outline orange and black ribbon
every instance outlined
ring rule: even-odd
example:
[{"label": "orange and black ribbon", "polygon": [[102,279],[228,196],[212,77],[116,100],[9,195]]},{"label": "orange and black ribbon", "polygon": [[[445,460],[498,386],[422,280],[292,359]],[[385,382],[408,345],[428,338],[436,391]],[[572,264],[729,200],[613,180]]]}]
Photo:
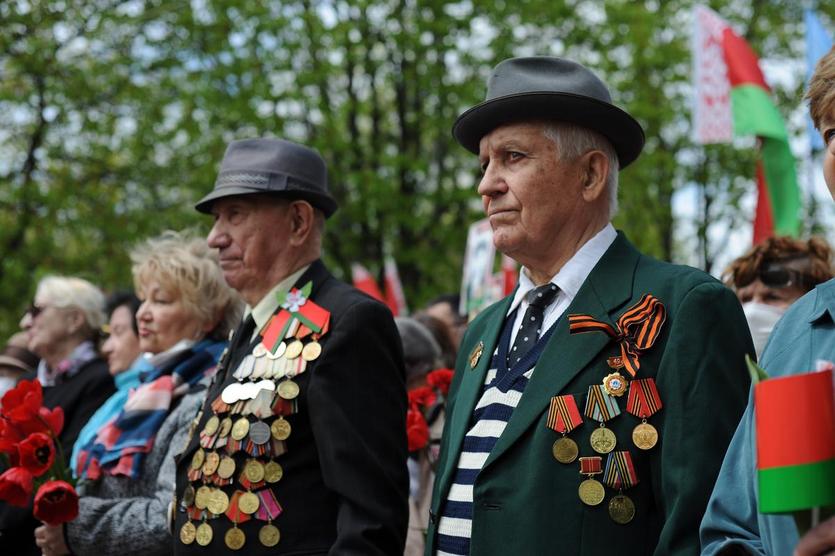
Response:
[{"label": "orange and black ribbon", "polygon": [[655,382],[653,378],[632,380],[630,387],[627,404],[627,411],[631,414],[637,417],[644,419],[652,415],[658,411],[663,407]]},{"label": "orange and black ribbon", "polygon": [[604,474],[603,481],[606,485],[614,489],[627,489],[638,484],[639,480],[629,451],[613,451],[608,457]]},{"label": "orange and black ribbon", "polygon": [[639,355],[653,345],[659,334],[666,317],[666,311],[662,303],[656,298],[650,294],[644,294],[638,303],[629,309],[619,318],[615,327],[607,323],[594,319],[591,315],[583,314],[569,315],[569,326],[571,334],[593,331],[602,331],[618,342],[621,348],[621,356],[624,366],[633,378],[640,367]]},{"label": "orange and black ribbon", "polygon": [[583,422],[582,418],[573,395],[564,395],[562,396],[552,397],[546,423],[548,427],[558,432],[565,434],[569,433]]}]

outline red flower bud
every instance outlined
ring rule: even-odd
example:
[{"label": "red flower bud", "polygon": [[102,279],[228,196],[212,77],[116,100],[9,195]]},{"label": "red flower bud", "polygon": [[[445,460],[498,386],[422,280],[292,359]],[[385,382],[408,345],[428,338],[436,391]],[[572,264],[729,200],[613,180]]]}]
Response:
[{"label": "red flower bud", "polygon": [[12,467],[0,475],[0,500],[4,500],[13,505],[22,507],[26,507],[30,499],[33,488],[33,477],[31,473],[22,467]]},{"label": "red flower bud", "polygon": [[415,407],[408,410],[406,420],[408,443],[408,451],[413,452],[423,448],[429,443],[429,432],[428,425],[422,413]]},{"label": "red flower bud", "polygon": [[53,464],[55,457],[55,447],[53,441],[47,434],[38,432],[31,434],[18,445],[19,457],[19,464],[25,468],[36,477],[45,473]]},{"label": "red flower bud", "polygon": [[454,373],[452,370],[444,368],[434,370],[427,374],[427,382],[431,387],[436,388],[445,396],[447,395]]},{"label": "red flower bud", "polygon": [[72,486],[66,481],[47,481],[39,488],[34,501],[34,516],[41,521],[49,525],[55,526],[75,519],[78,514],[78,495]]}]

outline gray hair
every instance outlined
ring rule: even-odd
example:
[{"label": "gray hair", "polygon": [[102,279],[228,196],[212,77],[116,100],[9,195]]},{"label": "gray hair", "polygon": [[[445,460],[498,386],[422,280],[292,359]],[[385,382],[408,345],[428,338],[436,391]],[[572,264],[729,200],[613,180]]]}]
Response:
[{"label": "gray hair", "polygon": [[99,288],[86,280],[76,277],[54,276],[46,276],[39,282],[36,293],[36,299],[42,300],[55,307],[67,309],[74,308],[80,310],[83,315],[87,330],[85,336],[93,338],[107,320],[104,312],[105,304],[105,297]]},{"label": "gray hair", "polygon": [[428,328],[415,319],[408,317],[396,317],[395,322],[403,345],[404,359],[407,379],[413,376],[424,375],[438,367],[442,352],[440,347]]},{"label": "gray hair", "polygon": [[566,161],[572,161],[592,150],[602,151],[609,160],[609,172],[607,178],[606,185],[609,196],[609,219],[613,218],[618,210],[618,177],[619,163],[617,155],[610,141],[601,134],[587,128],[564,122],[549,122],[545,126],[543,134],[555,143],[561,160]]}]

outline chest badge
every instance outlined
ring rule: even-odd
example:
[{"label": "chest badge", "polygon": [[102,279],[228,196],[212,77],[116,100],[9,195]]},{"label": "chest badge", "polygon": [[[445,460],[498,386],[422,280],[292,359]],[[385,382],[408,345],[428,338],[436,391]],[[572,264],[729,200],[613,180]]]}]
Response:
[{"label": "chest badge", "polygon": [[484,349],[484,345],[482,341],[479,341],[470,354],[469,358],[469,362],[471,369],[474,369],[477,365],[482,355]]}]

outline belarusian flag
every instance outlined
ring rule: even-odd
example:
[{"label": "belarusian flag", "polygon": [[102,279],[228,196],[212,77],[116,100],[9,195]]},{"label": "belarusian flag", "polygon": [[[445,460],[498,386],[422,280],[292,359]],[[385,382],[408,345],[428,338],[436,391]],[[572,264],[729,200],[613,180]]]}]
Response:
[{"label": "belarusian flag", "polygon": [[711,10],[702,6],[697,6],[694,13],[695,26],[693,49],[695,72],[696,105],[694,111],[694,124],[697,141],[703,144],[730,142],[734,135],[738,137],[754,135],[758,137],[760,156],[757,167],[758,205],[754,223],[754,244],[774,234],[796,236],[799,231],[799,215],[800,202],[794,158],[789,145],[785,123],[772,99],[770,89],[764,79],[757,57],[746,41],[736,34],[727,23]]},{"label": "belarusian flag", "polygon": [[833,375],[831,370],[767,379],[758,383],[755,388],[755,409],[759,495],[759,508],[761,513],[783,513],[835,504],[835,403],[833,399]]}]

